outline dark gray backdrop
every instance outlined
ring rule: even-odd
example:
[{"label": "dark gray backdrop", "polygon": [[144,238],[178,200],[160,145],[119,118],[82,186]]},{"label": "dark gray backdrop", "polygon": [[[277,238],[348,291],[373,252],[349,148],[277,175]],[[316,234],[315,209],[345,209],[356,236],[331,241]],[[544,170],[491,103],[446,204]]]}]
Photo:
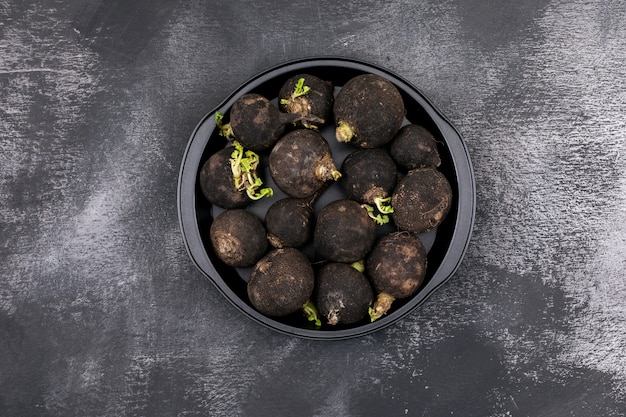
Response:
[{"label": "dark gray backdrop", "polygon": [[[0,2],[0,413],[4,416],[515,416],[623,416],[626,405],[626,31],[626,7],[622,1],[555,0],[343,1],[214,1],[33,0]],[[368,336],[342,342],[315,342],[283,336],[253,323],[235,310],[193,266],[181,241],[176,208],[176,184],[183,151],[197,122],[235,88],[259,71],[288,60],[318,55],[347,56],[383,65],[415,84],[444,112],[465,138],[474,164],[477,184],[477,222],[467,254],[457,274],[421,308],[396,325]]]}]

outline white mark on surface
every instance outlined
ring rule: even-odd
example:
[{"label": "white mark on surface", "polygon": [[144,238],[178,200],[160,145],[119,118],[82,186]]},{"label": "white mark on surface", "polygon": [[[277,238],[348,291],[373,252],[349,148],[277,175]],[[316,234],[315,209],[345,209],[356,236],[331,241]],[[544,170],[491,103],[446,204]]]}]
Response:
[{"label": "white mark on surface", "polygon": [[[557,288],[564,292],[569,310],[568,331],[546,330],[536,338],[541,329],[528,329],[529,338],[523,338],[524,321],[513,323],[488,336],[500,339],[508,353],[507,365],[514,369],[523,369],[533,362],[537,351],[561,353],[544,358],[555,375],[577,366],[606,373],[614,379],[615,394],[623,397],[626,392],[626,361],[622,352],[626,351],[626,241],[626,163],[615,156],[625,153],[626,69],[617,62],[625,60],[623,40],[626,36],[625,13],[622,9],[615,17],[616,24],[608,27],[590,16],[601,16],[607,12],[600,3],[576,2],[552,2],[520,42],[526,43],[522,49],[517,43],[506,44],[484,59],[486,85],[498,85],[497,78],[518,77],[519,83],[501,83],[506,89],[475,90],[483,96],[482,109],[465,119],[472,127],[466,138],[471,146],[476,146],[474,164],[481,166],[478,190],[483,212],[478,219],[474,236],[477,251],[488,264],[510,271],[522,278],[541,277],[546,289]],[[511,306],[508,316],[519,310],[519,320],[524,320],[521,306]],[[535,50],[534,54],[516,55],[518,50]],[[547,305],[543,317],[550,318],[548,310],[554,306]],[[481,122],[471,121],[472,117],[481,117]],[[528,378],[542,378],[529,372]],[[488,135],[484,141],[478,135]]]},{"label": "white mark on surface", "polygon": [[333,41],[333,45],[340,45],[343,47],[345,47],[349,45],[357,39],[357,35],[353,34],[347,34],[345,35],[337,38]]},{"label": "white mark on surface", "polygon": [[318,407],[313,415],[314,417],[337,416],[343,416],[348,417],[352,415],[350,411],[351,408],[350,399],[351,401],[350,392],[347,385],[343,384],[339,384],[334,387],[331,387],[331,391],[321,402],[320,406]]},{"label": "white mark on surface", "polygon": [[15,74],[26,74],[31,73],[44,72],[60,74],[72,74],[72,72],[70,71],[59,70],[48,68],[25,68],[21,69],[14,69],[10,70],[4,69],[0,69],[0,75]]},{"label": "white mark on surface", "polygon": [[[600,371],[615,376],[621,395],[626,397],[626,357],[623,353],[626,349],[626,272],[626,198],[616,201],[622,208],[606,217],[604,226],[598,230],[599,236],[596,254],[582,270],[585,275],[579,282],[566,281],[565,288],[572,297],[580,303],[578,307],[585,311],[585,314],[575,316],[572,321],[573,333],[562,336],[562,341],[568,348],[563,350],[560,355],[560,360]],[[618,195],[626,196],[626,174],[620,184]],[[601,275],[596,271],[602,271]]]},{"label": "white mark on surface", "polygon": [[[558,283],[568,296],[579,303],[580,313],[573,315],[573,333],[564,336],[560,360],[613,375],[623,396],[626,392],[626,331],[626,222],[626,164],[618,162],[602,148],[626,151],[623,134],[626,130],[626,84],[626,70],[623,65],[609,65],[611,69],[622,68],[622,74],[605,71],[596,61],[599,55],[606,59],[624,59],[623,41],[626,31],[623,22],[626,15],[623,11],[619,24],[610,28],[616,32],[610,36],[598,37],[605,29],[588,19],[590,15],[602,15],[601,5],[562,3],[542,22],[549,46],[544,49],[558,53],[543,57],[545,68],[553,69],[541,77],[557,91],[569,91],[560,97],[583,97],[579,102],[553,104],[581,117],[573,121],[571,131],[561,138],[565,148],[554,149],[548,137],[535,143],[547,155],[556,150],[558,160],[545,159],[547,163],[554,162],[558,171],[549,171],[549,167],[542,168],[548,183],[554,175],[563,189],[557,189],[548,185],[544,192],[539,191],[536,202],[543,202],[541,211],[553,214],[546,218],[545,228],[553,233],[552,247],[565,247],[571,257],[545,264],[545,275]],[[598,96],[593,90],[598,84],[611,89]],[[569,230],[570,235],[565,236],[556,229]],[[568,22],[566,27],[559,27],[562,22]],[[604,52],[598,54],[593,52],[599,49]]]},{"label": "white mark on surface", "polygon": [[[0,267],[4,277],[4,289],[0,297],[0,308],[11,313],[15,308],[13,301],[36,296],[42,283],[38,279],[49,272],[48,267],[59,267],[59,257],[48,251],[57,244],[57,223],[69,217],[74,209],[72,183],[81,182],[73,177],[85,156],[78,143],[67,140],[68,135],[82,122],[85,114],[83,105],[99,90],[98,58],[63,36],[62,29],[58,27],[54,9],[45,9],[33,4],[26,12],[21,21],[14,21],[0,44],[2,91],[0,95],[0,130],[4,136],[0,143],[0,197],[7,202],[0,205],[0,217],[9,230],[16,232],[17,239],[2,242],[8,262]],[[35,242],[28,240],[36,228],[40,229],[40,239]],[[38,36],[42,31],[50,35],[44,38]],[[30,180],[30,187],[19,187]],[[1,3],[0,8],[11,7],[5,3]],[[32,233],[20,233],[29,229]],[[31,251],[37,252],[35,259]]]}]

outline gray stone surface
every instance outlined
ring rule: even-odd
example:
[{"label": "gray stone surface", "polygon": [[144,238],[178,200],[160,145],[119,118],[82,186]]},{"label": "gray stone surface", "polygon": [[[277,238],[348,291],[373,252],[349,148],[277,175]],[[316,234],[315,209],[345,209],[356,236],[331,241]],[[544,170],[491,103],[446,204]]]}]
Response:
[{"label": "gray stone surface", "polygon": [[[0,387],[0,416],[451,416],[623,416],[626,404],[626,5],[621,1],[578,0],[354,1],[204,1],[33,0],[0,2]],[[420,308],[400,322],[372,335],[340,342],[316,342],[282,336],[247,319],[230,305],[191,263],[181,239],[176,208],[176,186],[182,155],[195,124],[231,91],[259,71],[288,60],[318,55],[353,57],[388,67],[421,89],[461,132],[471,152],[477,183],[477,210],[474,234],[465,259],[455,276]]]}]

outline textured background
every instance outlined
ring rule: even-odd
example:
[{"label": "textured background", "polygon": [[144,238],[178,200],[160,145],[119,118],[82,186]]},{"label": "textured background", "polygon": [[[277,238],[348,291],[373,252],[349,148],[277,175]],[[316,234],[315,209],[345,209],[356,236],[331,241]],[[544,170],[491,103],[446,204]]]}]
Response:
[{"label": "textured background", "polygon": [[[626,409],[626,33],[626,6],[622,0],[522,0],[310,1],[248,1],[0,0],[0,416],[449,416],[623,416]],[[316,342],[287,337],[257,325],[235,310],[193,266],[181,241],[176,208],[177,177],[185,146],[197,122],[235,88],[259,71],[291,59],[316,55],[348,56],[383,65],[415,84],[444,112],[465,138],[474,164],[477,184],[477,210],[474,234],[461,269],[425,305],[394,326],[368,336],[342,342]]]}]

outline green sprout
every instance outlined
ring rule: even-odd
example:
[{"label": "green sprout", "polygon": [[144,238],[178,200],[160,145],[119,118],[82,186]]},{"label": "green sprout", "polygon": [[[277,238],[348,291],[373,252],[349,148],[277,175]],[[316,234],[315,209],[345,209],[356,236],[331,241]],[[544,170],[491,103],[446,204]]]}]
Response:
[{"label": "green sprout", "polygon": [[389,222],[389,218],[390,217],[385,214],[377,213],[379,214],[374,214],[374,207],[371,206],[366,204],[362,204],[362,206],[367,212],[369,217],[373,219],[378,225],[383,225]]},{"label": "green sprout", "polygon": [[220,111],[215,113],[215,118],[216,126],[218,127],[220,135],[228,139],[230,139],[234,137],[234,136],[230,123],[226,124],[223,123],[223,115]]},{"label": "green sprout", "polygon": [[394,208],[390,205],[391,199],[391,197],[384,198],[380,197],[378,197],[373,200],[376,206],[376,207],[379,211],[380,212],[384,214],[390,214],[394,212]]},{"label": "green sprout", "polygon": [[365,265],[364,260],[360,260],[350,264],[351,267],[362,273],[365,271]]},{"label": "green sprout", "polygon": [[251,192],[248,188],[247,192],[248,196],[253,200],[258,200],[264,197],[269,197],[273,196],[273,189],[268,187],[260,189],[258,192]]},{"label": "green sprout", "polygon": [[234,181],[234,186],[241,191],[245,190],[249,198],[253,200],[258,200],[264,197],[272,197],[273,191],[270,187],[262,188],[263,183],[262,179],[257,176],[256,172],[260,159],[257,154],[249,150],[246,151],[242,145],[237,141],[233,141],[233,150],[231,154],[230,163]]},{"label": "green sprout", "polygon": [[285,105],[297,98],[306,95],[310,91],[310,87],[304,85],[305,80],[304,78],[300,78],[296,84],[294,90],[291,95],[290,99],[281,99],[280,103]]},{"label": "green sprout", "polygon": [[320,328],[322,324],[319,315],[318,311],[314,304],[309,300],[304,304],[302,308],[305,316],[308,320],[309,321],[314,322],[315,326]]}]

